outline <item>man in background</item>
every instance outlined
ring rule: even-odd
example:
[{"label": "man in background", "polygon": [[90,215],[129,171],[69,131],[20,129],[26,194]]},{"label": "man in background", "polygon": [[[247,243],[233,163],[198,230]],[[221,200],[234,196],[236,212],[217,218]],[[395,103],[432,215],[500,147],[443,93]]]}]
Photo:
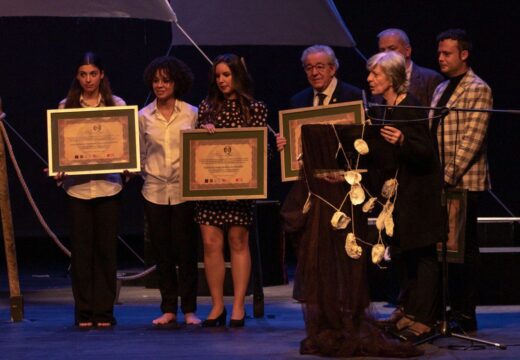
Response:
[{"label": "man in background", "polygon": [[379,51],[396,51],[400,53],[405,57],[407,78],[410,83],[408,92],[414,96],[423,106],[429,106],[431,102],[433,93],[438,84],[444,80],[443,76],[435,71],[418,65],[413,62],[411,58],[412,52],[412,47],[408,36],[402,29],[391,28],[382,31],[377,35]]},{"label": "man in background", "polygon": [[[490,113],[473,111],[451,111],[443,118],[444,134],[440,125],[441,111],[430,111],[432,133],[437,141],[442,164],[444,164],[444,182],[447,189],[453,188],[467,191],[467,202],[466,206],[464,264],[451,264],[449,273],[450,287],[449,297],[451,310],[451,317],[464,331],[469,332],[477,329],[476,311],[478,286],[479,248],[477,241],[477,212],[479,200],[483,191],[490,189],[486,137]],[[470,66],[470,56],[472,52],[472,43],[466,32],[460,29],[450,29],[438,35],[438,59],[440,70],[448,79],[440,84],[435,90],[431,106],[438,107],[468,109],[491,109],[493,103],[492,92],[489,86],[475,74]]]}]

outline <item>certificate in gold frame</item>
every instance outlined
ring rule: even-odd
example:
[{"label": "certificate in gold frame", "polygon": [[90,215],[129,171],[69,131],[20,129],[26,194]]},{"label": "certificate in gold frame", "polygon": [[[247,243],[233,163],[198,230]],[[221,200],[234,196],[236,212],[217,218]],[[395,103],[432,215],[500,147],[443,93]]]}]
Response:
[{"label": "certificate in gold frame", "polygon": [[301,139],[301,126],[308,124],[363,124],[365,120],[362,101],[353,101],[317,107],[309,107],[286,110],[279,111],[279,123],[280,135],[286,138],[287,144],[284,150],[280,153],[281,157],[281,170],[282,182],[298,180],[300,166],[298,162],[298,157],[302,150]]},{"label": "certificate in gold frame", "polygon": [[139,135],[137,106],[116,106],[112,107],[59,109],[47,110],[47,117],[49,176],[62,172],[72,175],[115,173],[126,171],[135,172],[140,172]]},{"label": "certificate in gold frame", "polygon": [[181,130],[181,200],[212,200],[263,199],[267,198],[267,129],[263,127],[248,127],[246,128],[234,128],[216,129],[215,133],[211,134],[206,130]]}]

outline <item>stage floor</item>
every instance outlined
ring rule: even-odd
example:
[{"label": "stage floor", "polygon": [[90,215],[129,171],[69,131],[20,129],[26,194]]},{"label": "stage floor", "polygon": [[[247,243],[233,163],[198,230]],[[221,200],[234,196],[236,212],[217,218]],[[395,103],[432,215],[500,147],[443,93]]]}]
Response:
[{"label": "stage floor", "polygon": [[[252,298],[248,296],[246,327],[242,329],[205,329],[198,327],[182,327],[178,329],[157,329],[151,326],[151,320],[159,314],[159,290],[126,286],[122,287],[116,311],[117,326],[107,330],[80,330],[73,326],[73,302],[68,277],[49,274],[34,274],[22,276],[21,282],[25,305],[25,321],[13,323],[10,319],[5,272],[1,277],[0,298],[0,359],[14,359],[144,359],[313,359],[318,357],[298,355],[299,342],[305,335],[300,305],[291,298],[292,285],[265,287],[265,318],[252,319]],[[507,345],[507,350],[501,350],[493,347],[476,345],[454,338],[437,339],[433,344],[420,345],[426,352],[426,359],[520,359],[520,306],[486,306],[478,308],[479,332],[470,335]],[[203,319],[210,310],[210,298],[200,296],[198,313]],[[373,309],[380,317],[389,313],[393,310],[382,303],[373,303]]]}]

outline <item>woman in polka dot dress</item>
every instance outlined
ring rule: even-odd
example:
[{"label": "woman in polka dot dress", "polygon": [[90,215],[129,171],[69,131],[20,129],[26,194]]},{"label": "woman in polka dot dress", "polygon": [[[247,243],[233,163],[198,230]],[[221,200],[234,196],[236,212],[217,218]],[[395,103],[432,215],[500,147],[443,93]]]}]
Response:
[{"label": "woman in polka dot dress", "polygon": [[[230,249],[234,297],[233,306],[229,326],[234,327],[244,326],[245,313],[244,302],[251,269],[251,261],[249,249],[249,227],[253,220],[252,201],[248,200],[228,201],[202,201],[197,203],[195,219],[200,226],[204,247],[204,261],[206,277],[212,300],[212,308],[202,326],[206,327],[225,326],[226,320],[226,310],[224,306],[223,294],[225,270],[224,255],[224,233],[226,231]],[[217,57],[213,63],[208,96],[199,106],[198,127],[206,129],[209,133],[214,133],[216,128],[259,127],[266,126],[267,110],[265,103],[252,99],[252,82],[241,58],[233,54],[225,54]]]}]

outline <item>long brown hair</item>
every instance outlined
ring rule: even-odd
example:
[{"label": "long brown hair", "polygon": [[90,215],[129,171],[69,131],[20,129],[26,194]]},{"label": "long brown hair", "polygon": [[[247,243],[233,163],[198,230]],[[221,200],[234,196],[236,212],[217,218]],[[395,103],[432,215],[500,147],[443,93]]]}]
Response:
[{"label": "long brown hair", "polygon": [[208,116],[213,117],[222,109],[225,99],[223,94],[218,87],[216,79],[216,68],[218,64],[225,63],[230,69],[232,76],[232,85],[239,101],[239,105],[246,124],[249,124],[251,117],[249,106],[253,100],[253,87],[252,80],[245,66],[243,59],[234,54],[223,54],[217,56],[213,62],[213,65],[210,72],[208,95],[206,99],[209,105],[210,110]]},{"label": "long brown hair", "polygon": [[104,75],[99,84],[99,91],[105,106],[115,106],[110,85],[109,80],[105,73],[104,64],[99,56],[92,52],[86,52],[81,58],[76,65],[74,77],[67,95],[65,103],[65,108],[76,108],[81,107],[80,98],[83,90],[79,82],[76,77],[79,68],[84,65],[92,65],[98,68]]}]

